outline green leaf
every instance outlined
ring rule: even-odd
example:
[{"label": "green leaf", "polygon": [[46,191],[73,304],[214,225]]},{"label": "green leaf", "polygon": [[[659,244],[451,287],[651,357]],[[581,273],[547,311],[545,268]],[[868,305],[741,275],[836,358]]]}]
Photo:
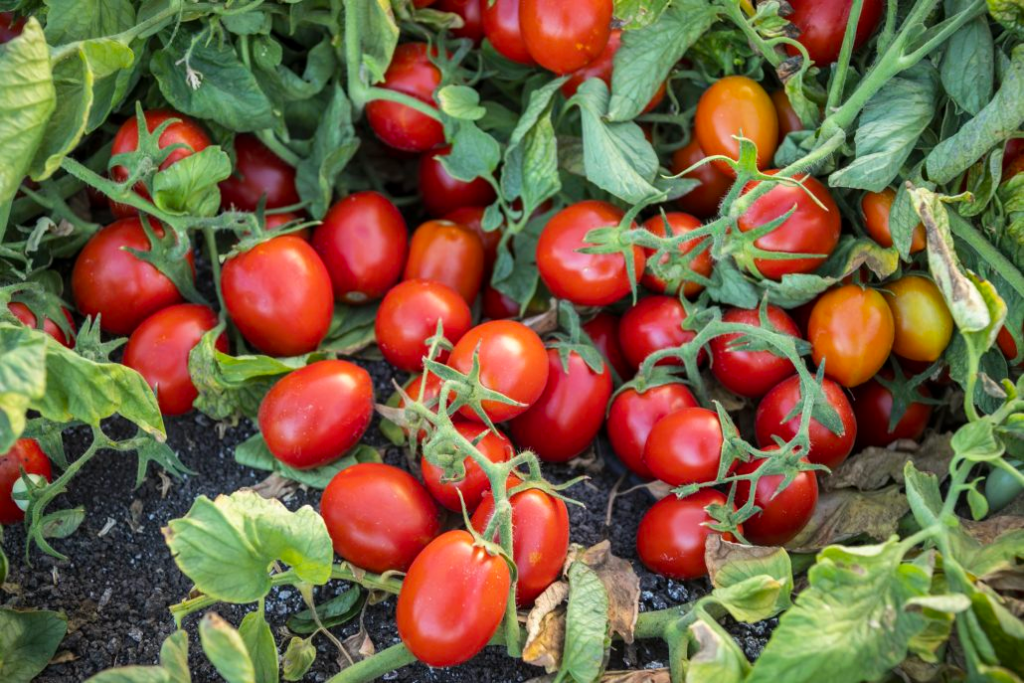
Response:
[{"label": "green leaf", "polygon": [[278,653],[276,644],[269,625],[260,610],[246,614],[241,623],[238,632],[244,642],[255,671],[254,683],[278,683],[279,679]]},{"label": "green leaf", "polygon": [[338,472],[361,462],[381,462],[381,455],[373,447],[363,444],[358,445],[342,457],[327,465],[313,469],[299,470],[283,464],[271,454],[261,434],[257,433],[238,446],[235,451],[235,459],[240,464],[258,469],[275,472],[284,477],[314,488],[322,490],[326,487]]},{"label": "green leaf", "polygon": [[555,79],[545,85],[532,91],[529,97],[527,106],[512,133],[506,149],[501,179],[503,196],[511,200],[522,198],[524,214],[530,215],[545,201],[556,194],[561,188],[561,182],[558,172],[558,147],[551,119],[551,108],[553,99],[564,79]]},{"label": "green leaf", "polygon": [[57,107],[47,123],[41,144],[37,150],[30,169],[30,176],[37,181],[46,179],[58,169],[62,159],[76,147],[86,131],[93,99],[94,74],[84,52],[80,48],[53,66],[52,78],[56,93]]},{"label": "green leaf", "polygon": [[972,462],[989,462],[999,459],[1005,451],[1005,445],[996,436],[993,423],[987,420],[981,420],[969,423],[959,428],[951,440],[951,444],[956,454]]},{"label": "green leaf", "polygon": [[218,183],[230,177],[232,169],[230,158],[219,146],[212,146],[182,159],[163,170],[157,172],[153,179],[153,202],[159,208],[172,214],[202,217],[211,217],[219,212],[221,199]]},{"label": "green leaf", "polygon": [[340,355],[353,355],[375,342],[375,321],[379,304],[367,304],[359,306],[349,306],[336,303],[332,322],[327,335],[320,346],[321,351],[336,353]]},{"label": "green leaf", "polygon": [[621,28],[626,31],[639,29],[649,25],[656,21],[672,0],[614,0],[614,18],[621,24]]},{"label": "green leaf", "polygon": [[939,488],[939,482],[935,475],[919,471],[914,466],[912,462],[908,461],[904,469],[904,477],[908,501],[915,518],[923,529],[938,522],[943,505],[943,500]]},{"label": "green leaf", "polygon": [[360,76],[367,77],[369,85],[384,80],[384,74],[391,61],[398,39],[399,33],[389,0],[361,0],[356,2],[348,2],[344,3],[346,13],[345,22],[355,21],[356,25],[352,33],[358,37],[360,45],[355,52],[361,56]]},{"label": "green leaf", "polygon": [[724,553],[725,562],[719,566],[716,562],[712,572],[713,596],[737,618],[741,611],[748,616],[754,617],[752,621],[762,620],[789,608],[793,586],[792,566],[788,553],[782,548],[753,549],[724,541],[719,541],[719,553]]},{"label": "green leaf", "polygon": [[990,15],[997,21],[1010,31],[1014,33],[1019,37],[1024,35],[1024,3],[1020,0],[987,0]]},{"label": "green leaf", "polygon": [[163,668],[152,666],[127,666],[107,670],[87,679],[86,683],[176,683]]},{"label": "green leaf", "polygon": [[[353,585],[337,596],[323,603],[316,606],[316,614],[325,628],[330,629],[348,622],[359,615],[365,602],[365,593],[357,586]],[[309,635],[317,632],[319,627],[311,610],[306,609],[290,617],[287,622],[288,629],[296,634]]]},{"label": "green leaf", "polygon": [[792,587],[773,577],[766,575],[758,575],[716,590],[712,593],[715,601],[725,608],[734,619],[748,623],[755,623],[771,617],[786,607],[789,602],[789,593]]},{"label": "green leaf", "polygon": [[609,600],[606,590],[597,573],[582,561],[572,563],[568,571],[569,597],[566,615],[565,640],[560,676],[568,674],[576,681],[595,681],[601,673],[608,630],[608,612]]},{"label": "green leaf", "polygon": [[60,45],[77,41],[81,41],[100,36],[108,36],[123,32],[133,27],[135,23],[135,11],[130,0],[44,0],[48,11],[45,32],[47,40],[51,45]]},{"label": "green leaf", "polygon": [[317,220],[323,217],[330,205],[333,196],[335,180],[355,154],[360,143],[353,127],[351,105],[343,89],[335,83],[313,139],[312,154],[297,166],[296,183],[301,199],[310,203],[310,212]]},{"label": "green leaf", "polygon": [[316,659],[317,651],[311,640],[297,637],[293,637],[289,642],[282,660],[283,678],[287,681],[301,681]]},{"label": "green leaf", "polygon": [[40,399],[46,392],[46,333],[35,332],[21,325],[11,325],[0,323],[0,452],[6,453],[26,428],[26,412],[33,401]]},{"label": "green leaf", "polygon": [[741,649],[731,635],[715,621],[701,614],[697,621],[689,627],[689,635],[698,650],[690,659],[686,675],[686,683],[742,683],[750,670],[750,665]]},{"label": "green leaf", "polygon": [[1002,666],[1016,672],[1024,671],[1024,623],[1007,609],[1002,598],[982,588],[971,593],[972,610],[976,616],[978,625],[990,643],[997,662]]},{"label": "green leaf", "polygon": [[161,646],[160,655],[161,666],[168,672],[171,683],[191,683],[191,677],[188,666],[188,646],[189,640],[187,631],[177,630],[168,637]]},{"label": "green leaf", "polygon": [[221,676],[229,683],[256,683],[255,670],[244,642],[238,631],[216,614],[211,612],[206,614],[200,622],[199,630],[200,640],[205,654]]},{"label": "green leaf", "polygon": [[[957,105],[971,115],[977,115],[992,97],[995,62],[995,49],[988,21],[983,17],[978,17],[961,27],[947,42],[940,66],[941,81],[946,92]],[[946,16],[951,16],[967,8],[970,3],[963,0],[946,0]]]},{"label": "green leaf", "polygon": [[0,608],[0,679],[6,683],[30,683],[47,665],[54,655],[67,630],[67,620],[64,615],[48,611],[23,611]]},{"label": "green leaf", "polygon": [[486,109],[480,106],[480,97],[476,90],[468,86],[456,85],[448,85],[437,91],[436,98],[442,112],[456,119],[468,121],[478,121],[486,115]]},{"label": "green leaf", "polygon": [[469,183],[477,178],[486,178],[493,174],[501,159],[501,149],[497,141],[490,135],[471,122],[460,122],[452,143],[451,153],[438,158],[443,167],[452,177]]}]

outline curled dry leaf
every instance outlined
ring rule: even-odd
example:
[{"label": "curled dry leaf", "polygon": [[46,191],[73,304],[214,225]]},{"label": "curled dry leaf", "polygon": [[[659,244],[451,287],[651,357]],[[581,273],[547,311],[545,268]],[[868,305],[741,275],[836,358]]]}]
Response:
[{"label": "curled dry leaf", "polygon": [[283,500],[296,491],[299,487],[298,482],[283,477],[276,473],[271,473],[270,475],[250,488],[250,489],[266,499],[276,499]]},{"label": "curled dry leaf", "polygon": [[527,618],[527,637],[523,652],[523,661],[545,669],[549,672],[557,671],[560,665],[565,633],[565,608],[563,604],[568,597],[569,587],[567,581],[556,581],[545,590],[537,599]]},{"label": "curled dry leaf", "polygon": [[861,535],[877,540],[883,540],[896,533],[899,519],[909,511],[909,505],[899,486],[893,485],[878,491],[863,492],[849,489],[822,492],[812,518],[798,536],[785,546],[790,552],[814,552],[827,546]]},{"label": "curled dry leaf", "polygon": [[902,483],[904,468],[907,462],[912,460],[916,469],[922,472],[935,475],[942,481],[948,476],[950,462],[954,453],[951,445],[952,433],[932,433],[920,444],[910,441],[900,441],[888,448],[870,447],[848,459],[830,475],[821,479],[821,486],[825,491],[851,488],[863,491],[879,490],[891,482]]},{"label": "curled dry leaf", "polygon": [[[595,571],[605,588],[609,598],[609,622],[611,633],[620,635],[627,644],[633,642],[633,634],[639,611],[640,581],[629,561],[616,557],[611,553],[609,540],[605,540],[577,554],[576,559],[583,562]],[[572,561],[573,552],[570,552],[570,559],[566,566]]]},{"label": "curled dry leaf", "polygon": [[754,560],[768,558],[781,550],[774,546],[760,546],[744,545],[723,540],[719,534],[713,534],[708,536],[705,547],[705,559],[712,584],[717,586],[716,577],[720,569],[728,563],[732,561]]},{"label": "curled dry leaf", "polygon": [[989,545],[1006,533],[1024,528],[1024,517],[1006,514],[993,517],[977,522],[965,519],[961,519],[961,525],[966,532],[983,546]]},{"label": "curled dry leaf", "polygon": [[558,329],[558,309],[555,300],[552,299],[548,310],[543,313],[524,319],[523,323],[538,334],[542,336]]}]

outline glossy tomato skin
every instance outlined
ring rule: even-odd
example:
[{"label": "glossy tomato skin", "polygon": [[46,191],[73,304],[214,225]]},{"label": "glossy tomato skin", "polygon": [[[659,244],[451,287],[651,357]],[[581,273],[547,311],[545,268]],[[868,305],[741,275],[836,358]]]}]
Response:
[{"label": "glossy tomato skin", "polygon": [[352,194],[333,205],[313,234],[312,245],[328,270],[332,284],[335,299],[346,304],[359,304],[381,298],[401,277],[408,250],[408,230],[403,216],[389,199],[376,192],[366,191]]},{"label": "glossy tomato skin", "polygon": [[489,279],[489,275],[492,271],[497,257],[497,251],[502,235],[502,228],[486,232],[483,228],[483,219],[485,208],[480,206],[466,206],[455,210],[444,216],[444,220],[458,224],[473,231],[479,236],[484,249],[484,267],[485,281]]},{"label": "glossy tomato skin", "polygon": [[483,27],[484,33],[497,52],[512,61],[525,65],[530,66],[535,64],[525,44],[521,30],[520,23],[521,0],[495,0],[493,4],[489,4],[489,0],[482,0],[483,6]]},{"label": "glossy tomato skin", "polygon": [[404,280],[418,279],[439,282],[455,290],[470,304],[474,303],[482,284],[484,268],[484,249],[479,236],[470,229],[458,224],[443,220],[431,220],[419,226],[413,234],[403,276]]},{"label": "glossy tomato skin", "polygon": [[[722,493],[711,489],[704,489],[682,499],[671,494],[651,507],[641,521],[637,533],[637,552],[643,564],[651,570],[669,578],[680,580],[693,580],[705,576],[708,570],[705,561],[705,547],[708,536],[716,533],[703,524],[713,521],[704,509],[711,504],[726,505],[727,499]],[[724,534],[724,540],[733,540],[732,534]]]},{"label": "glossy tomato skin", "polygon": [[[741,134],[755,143],[757,149],[757,164],[760,169],[770,164],[778,145],[779,125],[775,107],[770,97],[760,84],[744,76],[728,76],[719,80],[704,92],[698,103],[695,122],[695,137],[700,147],[708,156],[721,155],[738,160],[739,142],[733,137]],[[736,177],[733,169],[726,162],[714,161],[720,171],[730,177]]]},{"label": "glossy tomato skin", "polygon": [[481,309],[483,318],[494,320],[517,318],[520,313],[520,307],[519,303],[504,294],[489,284],[484,286]]},{"label": "glossy tomato skin", "polygon": [[1024,138],[1012,138],[1006,142],[1002,166],[1001,182],[1005,183],[1020,173],[1024,172]]},{"label": "glossy tomato skin", "polygon": [[483,22],[483,13],[487,0],[438,0],[434,6],[435,10],[457,14],[462,18],[464,26],[450,31],[456,38],[465,38],[471,40],[475,45],[479,45],[484,35]]},{"label": "glossy tomato skin", "polygon": [[[768,351],[747,351],[730,348],[742,335],[734,333],[715,337],[709,345],[712,360],[711,369],[716,378],[727,389],[744,397],[757,398],[764,395],[782,381],[796,372],[792,362],[785,358],[777,356]],[[778,306],[770,305],[767,310],[767,318],[773,330],[798,338],[802,337],[799,328],[790,316]],[[729,309],[723,314],[722,322],[761,326],[759,309]]]},{"label": "glossy tomato skin", "polygon": [[615,370],[621,380],[629,379],[634,371],[626,359],[619,341],[618,334],[620,322],[618,317],[602,310],[593,318],[582,325],[583,331],[587,334],[594,345]]},{"label": "glossy tomato skin", "polygon": [[420,158],[418,168],[418,177],[421,200],[428,214],[435,217],[440,217],[463,207],[487,207],[497,198],[494,189],[484,178],[476,178],[469,182],[458,181],[446,171],[439,158],[450,154],[452,147],[448,146],[423,154]]},{"label": "glossy tomato skin", "polygon": [[[810,443],[807,459],[812,463],[824,465],[834,470],[846,459],[852,450],[856,439],[858,426],[852,407],[841,387],[835,382],[826,378],[823,383],[824,393],[829,403],[838,414],[844,429],[841,435],[835,434],[815,419],[811,418],[809,435]],[[755,416],[755,430],[758,447],[764,449],[774,444],[776,436],[787,442],[795,437],[799,429],[800,415],[796,415],[791,419],[785,420],[801,397],[799,376],[793,376],[779,384],[762,399]]]},{"label": "glossy tomato skin", "polygon": [[[124,248],[148,252],[152,247],[139,218],[125,218],[105,227],[91,237],[77,257],[72,273],[71,286],[77,308],[84,316],[101,316],[100,324],[103,330],[116,335],[129,335],[142,321],[160,309],[183,301],[181,294],[171,280],[151,264],[139,259]],[[151,223],[154,234],[159,238],[165,234],[161,226]],[[190,249],[187,258],[194,271],[193,255]]]},{"label": "glossy tomato skin", "polygon": [[644,450],[644,462],[656,478],[673,486],[714,481],[718,475],[724,438],[718,415],[713,411],[698,406],[679,410],[664,417],[655,424],[648,437]]},{"label": "glossy tomato skin", "polygon": [[[25,325],[33,329],[37,328],[37,318],[25,304],[12,300],[8,305],[9,312]],[[43,325],[43,330],[60,344],[68,348],[73,348],[74,340],[69,340],[63,329],[53,321],[48,318],[44,318]],[[75,327],[69,311],[62,307],[62,311],[73,332]]]},{"label": "glossy tomato skin", "polygon": [[296,170],[251,134],[242,134],[235,138],[234,145],[236,160],[234,174],[219,184],[222,208],[229,211],[232,207],[240,211],[256,211],[261,198],[265,197],[265,209],[275,209],[298,204],[300,200],[296,186]]},{"label": "glossy tomato skin", "polygon": [[822,295],[814,305],[808,325],[808,338],[812,346],[812,357],[816,365],[825,364],[825,374],[849,389],[870,380],[885,364],[892,349],[895,329],[892,313],[883,296],[876,290],[850,284],[833,289]]},{"label": "glossy tomato skin", "polygon": [[[880,192],[866,192],[861,201],[861,207],[866,231],[871,238],[882,247],[888,248],[894,246],[890,226],[890,215],[896,194],[891,188],[886,188]],[[910,253],[916,253],[924,249],[926,245],[926,238],[925,229],[922,223],[918,223],[913,230]]]},{"label": "glossy tomato skin", "polygon": [[[490,484],[486,475],[473,458],[467,455],[464,460],[465,476],[459,481],[444,481],[444,469],[425,460],[421,460],[422,477],[426,487],[436,501],[449,510],[461,513],[463,500],[468,513],[472,514],[480,504],[485,492],[489,491]],[[492,431],[480,423],[456,418],[453,422],[454,427],[463,437],[472,442],[482,435],[482,439],[476,443],[476,448],[492,462],[506,462],[512,457],[514,450],[511,442],[504,434]]]},{"label": "glossy tomato skin", "polygon": [[[442,381],[435,374],[427,373],[425,383],[423,379],[423,372],[410,378],[402,388],[412,400],[422,403],[436,411],[442,385]],[[422,441],[428,436],[426,429],[421,429],[415,438]],[[398,405],[404,409],[407,405],[405,399],[401,398]],[[406,429],[406,434],[411,436],[411,430]]]},{"label": "glossy tomato skin", "polygon": [[438,537],[416,558],[404,579],[397,603],[396,617],[398,632],[406,646],[418,660],[432,667],[448,667],[466,662],[483,649],[497,630],[503,618],[511,585],[510,569],[502,557],[489,555],[485,549],[474,546],[474,538],[464,530],[452,530]]},{"label": "glossy tomato skin", "polygon": [[[589,245],[585,240],[586,233],[596,228],[617,226],[624,216],[623,212],[609,203],[595,200],[586,200],[565,208],[550,219],[542,232],[537,245],[537,263],[541,278],[553,295],[583,306],[604,306],[615,302],[631,292],[625,259],[621,253],[601,254],[587,254],[577,251]],[[634,247],[633,254],[635,273],[638,279],[643,272],[645,260],[641,247]]]},{"label": "glossy tomato skin", "polygon": [[[581,68],[572,72],[569,78],[561,87],[561,91],[564,97],[571,98],[585,81],[594,78],[600,78],[611,89],[614,66],[614,57],[621,45],[622,37],[622,31],[618,29],[613,29],[605,47],[598,57]],[[666,86],[663,82],[641,114],[650,112],[662,102],[666,93]]]},{"label": "glossy tomato skin", "polygon": [[1007,359],[1011,361],[1017,359],[1018,351],[1016,343],[1012,335],[1004,325],[999,331],[996,342],[1000,350]]},{"label": "glossy tomato skin", "polygon": [[[289,224],[306,220],[303,215],[293,212],[267,214],[264,219],[264,227],[266,231],[275,231]],[[308,242],[311,235],[309,228],[305,228],[290,233]]]},{"label": "glossy tomato skin", "polygon": [[0,12],[0,44],[6,44],[22,34],[26,18],[16,18],[12,12]]},{"label": "glossy tomato skin", "polygon": [[[754,494],[754,503],[762,510],[743,523],[743,535],[753,543],[766,546],[781,546],[795,538],[811,519],[817,504],[818,496],[817,480],[814,471],[802,471],[784,490],[776,492],[783,479],[782,475],[762,476],[758,481]],[[744,505],[752,494],[750,481],[742,480],[737,483],[735,503],[738,507]],[[736,471],[737,476],[751,474],[762,465],[762,459],[739,464]]]},{"label": "glossy tomato skin", "polygon": [[[429,350],[429,344],[425,341],[436,334],[438,321],[442,321],[445,338],[454,344],[472,327],[472,315],[469,306],[459,294],[444,284],[423,280],[408,280],[392,288],[384,298],[377,313],[375,327],[377,344],[386,360],[397,368],[412,372],[423,370],[423,359]],[[447,352],[443,350],[434,358],[442,363],[447,357]]]},{"label": "glossy tomato skin", "polygon": [[[655,235],[662,237],[667,236],[666,221],[674,237],[699,229],[702,225],[699,219],[689,214],[678,212],[668,212],[664,217],[657,215],[644,222],[643,227]],[[704,277],[710,277],[713,266],[713,261],[710,250],[709,238],[705,236],[685,241],[678,245],[678,251],[682,254],[687,254],[701,248],[703,249],[687,263],[690,270]],[[652,291],[659,293],[676,293],[680,283],[669,283],[652,273],[649,264],[656,251],[652,249],[645,249],[645,256],[648,261],[648,267],[642,278],[642,284]],[[692,299],[705,288],[700,282],[683,280],[682,285],[683,295]],[[670,258],[666,255],[662,257],[662,264]]]},{"label": "glossy tomato skin", "polygon": [[[209,307],[197,304],[178,304],[161,310],[146,319],[132,334],[125,349],[123,363],[141,374],[156,394],[163,415],[180,415],[191,411],[198,393],[192,381],[188,366],[189,354],[205,333],[217,326],[219,317]],[[215,342],[215,347],[225,354],[228,350],[228,342],[225,334],[220,334]]]},{"label": "glossy tomato skin", "polygon": [[227,311],[247,341],[266,354],[278,356],[294,356],[314,351],[327,334],[333,314],[333,299],[328,271],[313,248],[301,238],[291,235],[283,235],[262,243],[228,260],[223,266],[221,286]]},{"label": "glossy tomato skin", "polygon": [[[853,405],[858,425],[858,435],[857,444],[859,448],[872,447],[885,447],[894,442],[902,439],[919,440],[927,426],[933,410],[930,404],[915,401],[909,404],[894,429],[890,431],[889,427],[893,408],[893,396],[891,391],[884,386],[875,378],[856,388],[853,393]],[[925,385],[920,385],[917,392],[925,399],[930,399],[931,395]],[[890,370],[879,374],[890,380],[893,376]]]},{"label": "glossy tomato skin", "polygon": [[[373,100],[366,107],[367,119],[374,132],[383,143],[400,150],[410,152],[425,152],[443,143],[445,138],[442,123],[403,104],[384,100]],[[429,60],[427,44],[421,43],[405,43],[397,46],[392,60],[379,87],[403,93],[435,108],[434,93],[441,83],[441,71]]]},{"label": "glossy tomato skin", "polygon": [[[849,23],[853,0],[793,0],[790,4],[794,12],[788,18],[800,32],[797,39],[807,50],[809,56],[818,66],[827,69],[829,64],[837,61],[842,47],[846,27]],[[878,26],[884,10],[883,0],[864,0],[854,40],[854,49],[861,47],[868,39]],[[795,47],[787,46],[787,51],[793,56],[801,54]]]},{"label": "glossy tomato skin", "polygon": [[779,141],[784,140],[789,133],[799,131],[804,129],[804,125],[799,116],[795,111],[784,89],[780,89],[772,92],[770,96],[776,111],[779,127]]},{"label": "glossy tomato skin", "polygon": [[[710,163],[701,166],[681,177],[699,181],[700,185],[676,200],[677,205],[686,212],[700,218],[710,218],[716,216],[722,201],[733,184],[733,178],[719,169],[717,165]],[[671,170],[673,174],[678,174],[692,166],[706,157],[694,134],[689,143],[672,154]]]},{"label": "glossy tomato skin", "polygon": [[321,511],[336,553],[345,560],[369,572],[406,571],[420,553],[437,535],[441,528],[440,513],[426,489],[410,474],[396,467],[377,463],[360,463],[347,468],[336,474],[322,494]]},{"label": "glossy tomato skin", "polygon": [[510,422],[510,431],[518,446],[534,451],[542,460],[549,462],[567,462],[583,452],[593,441],[604,422],[605,411],[613,389],[613,381],[608,365],[604,364],[601,373],[595,373],[578,353],[571,352],[568,357],[568,370],[564,369],[558,349],[547,349],[548,380],[543,393],[530,409]]},{"label": "glossy tomato skin", "polygon": [[[841,229],[841,220],[838,207],[825,186],[813,177],[798,175],[794,179],[800,180],[825,208],[820,207],[800,188],[777,184],[765,195],[759,198],[738,220],[738,227],[743,232],[751,231],[784,215],[795,206],[795,212],[774,230],[756,240],[755,245],[764,250],[783,253],[821,254],[821,257],[782,259],[754,259],[755,266],[764,277],[776,280],[789,273],[810,273],[817,269],[833,251],[838,243]],[[751,183],[744,191],[748,191],[757,184]],[[776,171],[766,171],[772,175]]]},{"label": "glossy tomato skin", "polygon": [[605,48],[610,38],[613,7],[612,0],[586,0],[569,3],[558,0],[521,0],[520,11],[520,27],[524,43],[533,59],[543,67],[559,75],[571,73],[596,60]]},{"label": "glossy tomato skin", "polygon": [[613,398],[608,412],[607,429],[609,440],[616,455],[632,472],[646,479],[653,479],[654,475],[644,460],[643,455],[650,433],[656,423],[670,413],[687,408],[699,406],[697,400],[686,386],[680,383],[670,383],[651,388],[641,393],[633,388],[624,389]]},{"label": "glossy tomato skin", "polygon": [[[692,340],[697,335],[693,331],[681,329],[687,316],[684,307],[677,298],[666,296],[650,296],[642,299],[624,314],[619,324],[619,341],[627,362],[635,369],[651,354],[657,351],[680,346]],[[670,358],[658,361],[657,365],[681,365],[681,360]],[[706,354],[701,350],[697,360],[702,362]]]},{"label": "glossy tomato skin", "polygon": [[907,275],[885,286],[885,297],[891,309],[895,323],[895,334],[892,351],[899,356],[911,360],[931,363],[941,357],[952,337],[954,326],[952,316],[938,287],[928,278],[918,275]]},{"label": "glossy tomato skin", "polygon": [[21,477],[21,471],[41,476],[48,482],[52,481],[51,463],[36,441],[32,439],[18,439],[8,452],[0,456],[0,525],[12,525],[24,519],[24,512],[12,498],[12,490],[15,484]]}]

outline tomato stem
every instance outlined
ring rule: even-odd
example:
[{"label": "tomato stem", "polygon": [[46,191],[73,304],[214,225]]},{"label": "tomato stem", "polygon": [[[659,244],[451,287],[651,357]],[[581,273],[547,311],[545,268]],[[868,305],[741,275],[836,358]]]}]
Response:
[{"label": "tomato stem", "polygon": [[416,662],[416,658],[402,642],[363,660],[356,662],[328,680],[327,683],[368,683],[375,680],[392,671]]}]

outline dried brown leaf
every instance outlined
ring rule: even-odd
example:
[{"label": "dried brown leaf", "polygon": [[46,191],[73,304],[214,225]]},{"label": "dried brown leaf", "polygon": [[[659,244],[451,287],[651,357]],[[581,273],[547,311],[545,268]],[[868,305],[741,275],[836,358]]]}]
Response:
[{"label": "dried brown leaf", "polygon": [[1024,517],[1020,516],[1007,514],[989,518],[979,522],[964,519],[960,520],[962,528],[982,545],[989,545],[1005,533],[1017,530],[1024,529]]},{"label": "dried brown leaf", "polygon": [[251,487],[251,490],[257,493],[265,499],[283,499],[296,491],[299,487],[299,483],[295,481],[285,478],[275,472],[270,474],[264,479]]},{"label": "dried brown leaf", "polygon": [[705,558],[712,584],[717,586],[716,577],[719,570],[730,561],[750,559],[758,559],[768,557],[779,551],[779,548],[772,546],[757,546],[745,545],[722,540],[721,536],[717,534],[710,534],[707,539],[705,547]]},{"label": "dried brown leaf", "polygon": [[[667,668],[627,671],[609,671],[604,673],[597,683],[670,683],[670,674]],[[548,675],[531,679],[526,683],[553,683],[556,679],[556,675]]]},{"label": "dried brown leaf", "polygon": [[862,492],[850,489],[822,492],[812,518],[798,536],[785,546],[790,552],[814,552],[829,545],[860,535],[865,535],[876,540],[884,540],[896,532],[899,519],[909,510],[907,499],[896,485],[877,491]]},{"label": "dried brown leaf", "polygon": [[919,471],[936,475],[942,482],[948,475],[950,462],[953,456],[953,450],[950,444],[952,433],[932,433],[919,445],[911,441],[900,441],[891,448],[868,448],[845,461],[836,471],[821,480],[822,489],[829,490],[852,488],[864,491],[878,490],[892,482],[902,483],[904,467],[908,461],[913,461],[915,468]]}]

